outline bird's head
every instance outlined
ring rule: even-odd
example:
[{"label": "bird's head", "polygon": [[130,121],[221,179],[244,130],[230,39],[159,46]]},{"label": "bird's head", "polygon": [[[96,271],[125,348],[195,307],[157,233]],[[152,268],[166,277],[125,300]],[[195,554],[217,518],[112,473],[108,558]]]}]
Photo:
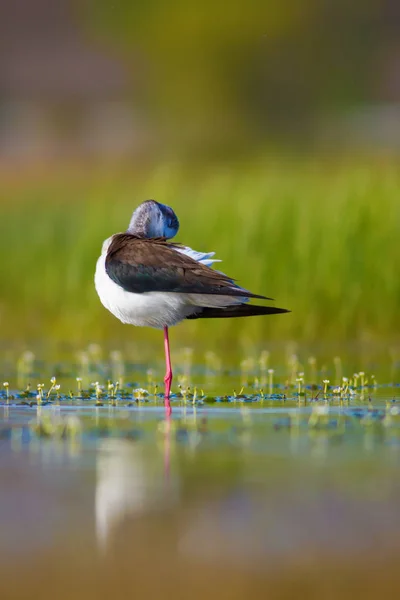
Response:
[{"label": "bird's head", "polygon": [[164,237],[169,239],[175,236],[179,228],[179,221],[175,213],[170,207],[153,200],[147,200],[139,205],[132,215],[127,232],[142,238],[153,238]]}]

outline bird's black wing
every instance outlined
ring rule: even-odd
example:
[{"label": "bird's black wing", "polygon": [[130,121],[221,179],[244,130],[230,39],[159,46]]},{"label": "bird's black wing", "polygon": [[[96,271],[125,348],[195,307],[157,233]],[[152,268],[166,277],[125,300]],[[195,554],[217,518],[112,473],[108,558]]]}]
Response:
[{"label": "bird's black wing", "polygon": [[162,239],[148,239],[138,238],[128,233],[123,233],[114,235],[109,247],[106,258],[105,266],[108,276],[126,291],[137,293],[150,292],[174,292],[196,294],[222,295],[265,299],[271,300],[263,296],[254,294],[236,285],[231,278],[200,263],[186,255],[176,250],[179,245],[169,243]]}]

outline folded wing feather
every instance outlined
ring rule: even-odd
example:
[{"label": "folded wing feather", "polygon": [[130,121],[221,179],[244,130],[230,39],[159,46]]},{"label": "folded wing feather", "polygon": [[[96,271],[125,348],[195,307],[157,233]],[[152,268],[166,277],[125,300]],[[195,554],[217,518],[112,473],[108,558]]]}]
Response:
[{"label": "folded wing feather", "polygon": [[[212,302],[212,306],[228,305],[234,303],[233,298],[240,298],[242,302],[249,297],[266,299],[264,296],[256,295],[240,287],[229,277],[222,273],[211,268],[202,262],[189,256],[187,252],[196,252],[176,244],[171,244],[162,239],[141,239],[126,233],[114,235],[108,249],[105,264],[106,271],[109,277],[126,291],[134,293],[159,292],[166,292],[183,294],[187,295],[188,303],[192,303],[192,295],[199,295],[203,306],[204,296],[217,296],[224,297]],[[202,260],[209,261],[214,259],[204,253],[196,253],[202,256]]]},{"label": "folded wing feather", "polygon": [[221,262],[221,259],[214,259],[215,252],[209,252],[207,253],[196,251],[186,246],[178,246],[174,249],[179,252],[186,255],[200,263],[210,268],[215,262]]}]

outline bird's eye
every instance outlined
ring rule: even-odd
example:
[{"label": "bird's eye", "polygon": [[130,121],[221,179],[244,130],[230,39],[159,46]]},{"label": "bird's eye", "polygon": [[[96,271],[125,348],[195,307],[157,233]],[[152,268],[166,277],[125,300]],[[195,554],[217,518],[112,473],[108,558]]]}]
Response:
[{"label": "bird's eye", "polygon": [[167,223],[167,225],[169,228],[173,228],[174,226],[174,221],[173,219],[169,219]]}]

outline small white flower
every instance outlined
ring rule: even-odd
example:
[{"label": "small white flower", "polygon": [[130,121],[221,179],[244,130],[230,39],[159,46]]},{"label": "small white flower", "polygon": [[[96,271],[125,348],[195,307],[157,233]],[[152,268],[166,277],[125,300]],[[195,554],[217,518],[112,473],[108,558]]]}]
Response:
[{"label": "small white flower", "polygon": [[137,388],[132,391],[134,398],[143,398],[150,394],[149,393],[148,390],[141,388]]}]

